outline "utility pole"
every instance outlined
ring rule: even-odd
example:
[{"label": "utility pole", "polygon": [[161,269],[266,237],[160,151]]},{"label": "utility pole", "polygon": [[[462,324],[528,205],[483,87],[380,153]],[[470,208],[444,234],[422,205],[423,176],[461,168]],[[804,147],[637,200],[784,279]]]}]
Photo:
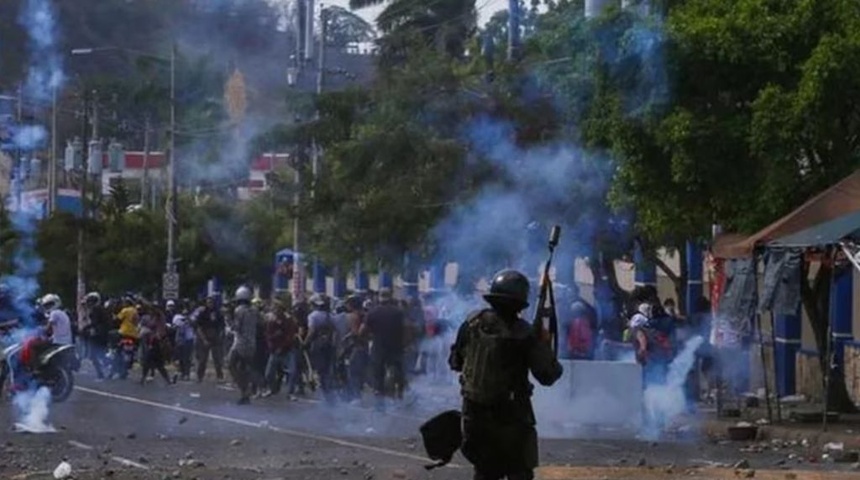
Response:
[{"label": "utility pole", "polygon": [[[14,193],[17,205],[18,211],[23,211],[23,191],[25,187],[22,177],[22,164],[21,160],[23,151],[18,146],[15,150],[15,157],[12,162],[12,172],[13,170],[16,186],[16,190]],[[16,118],[17,127],[22,127],[23,117],[23,84],[19,83],[17,95]]]},{"label": "utility pole", "polygon": [[80,301],[86,294],[86,287],[84,270],[85,258],[85,232],[87,211],[86,196],[86,186],[87,182],[89,153],[84,151],[87,147],[89,143],[88,131],[89,123],[89,93],[84,89],[83,96],[83,127],[81,154],[82,165],[80,191],[80,204],[81,208],[78,225],[77,240],[77,289],[76,287],[77,298],[75,303],[77,310],[77,315],[79,323],[83,321],[84,312]]},{"label": "utility pole", "polygon": [[57,88],[55,84],[52,89],[51,149],[50,153],[48,171],[48,215],[53,215],[56,209],[57,181],[57,139],[58,129],[57,131],[58,109]]},{"label": "utility pole", "polygon": [[[319,44],[318,65],[318,70],[316,92],[318,97],[323,93],[325,74],[325,37],[327,30],[327,14],[324,4],[320,4],[320,18],[321,24]],[[314,138],[312,142],[312,183],[311,198],[315,198],[315,188],[320,166],[320,153],[319,148]],[[315,119],[319,120],[320,114],[318,108],[315,113]]]},{"label": "utility pole", "polygon": [[518,57],[519,51],[520,9],[519,0],[509,0],[508,38],[508,47],[507,58],[509,62],[515,61]]},{"label": "utility pole", "polygon": [[150,116],[148,113],[145,115],[144,136],[143,165],[143,178],[141,184],[140,204],[142,208],[147,208],[147,199],[149,184],[149,151],[150,147],[149,143],[150,127]]},{"label": "utility pole", "polygon": [[23,118],[23,85],[19,83],[18,89],[16,109],[16,118],[18,123],[22,122]]},{"label": "utility pole", "polygon": [[176,272],[175,249],[177,214],[177,210],[176,163],[175,140],[176,131],[176,101],[175,90],[176,86],[175,82],[176,64],[176,45],[174,41],[171,47],[170,66],[170,122],[169,145],[168,192],[168,249],[166,265],[166,271],[172,274]]},{"label": "utility pole", "polygon": [[296,0],[295,23],[296,36],[295,43],[295,56],[294,61],[296,68],[300,70],[303,64],[302,60],[304,49],[303,50],[304,40],[304,26],[307,18],[305,0]]},{"label": "utility pole", "polygon": [[322,94],[324,86],[325,68],[325,61],[326,55],[325,46],[325,40],[327,32],[327,12],[324,4],[320,4],[320,16],[321,26],[319,44],[318,69],[317,84],[316,92],[318,95]]},{"label": "utility pole", "polygon": [[299,216],[301,180],[300,167],[297,156],[293,162],[294,170],[295,174],[294,179],[294,188],[293,205],[294,206],[293,219],[293,302],[297,302],[304,293],[304,285],[299,284],[303,278],[300,272],[300,256],[299,252],[300,244],[300,223]]},{"label": "utility pole", "polygon": [[313,58],[314,40],[313,36],[314,28],[315,12],[314,5],[314,0],[305,0],[306,12],[305,19],[306,17],[305,32],[305,60],[308,61]]}]

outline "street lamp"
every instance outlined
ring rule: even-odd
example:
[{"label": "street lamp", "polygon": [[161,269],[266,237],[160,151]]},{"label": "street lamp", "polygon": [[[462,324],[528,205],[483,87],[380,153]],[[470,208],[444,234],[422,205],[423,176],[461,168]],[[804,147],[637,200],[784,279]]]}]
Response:
[{"label": "street lamp", "polygon": [[175,280],[171,281],[178,287],[178,279],[176,275],[176,261],[175,257],[177,214],[175,143],[176,117],[176,43],[172,44],[169,58],[147,52],[115,46],[110,46],[90,48],[76,48],[71,51],[72,55],[87,55],[99,52],[116,50],[123,51],[168,62],[170,63],[170,113],[169,146],[170,155],[168,166],[168,189],[169,193],[167,209],[167,230],[168,241],[165,276],[170,275]]}]

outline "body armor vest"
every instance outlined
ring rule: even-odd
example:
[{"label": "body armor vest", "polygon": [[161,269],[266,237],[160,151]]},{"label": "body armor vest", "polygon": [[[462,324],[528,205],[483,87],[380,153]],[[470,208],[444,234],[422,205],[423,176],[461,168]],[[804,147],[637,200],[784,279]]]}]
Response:
[{"label": "body armor vest", "polygon": [[514,331],[515,324],[506,322],[491,310],[485,310],[468,320],[469,335],[465,353],[461,381],[464,396],[473,402],[485,404],[493,404],[514,400],[515,398],[528,395],[528,377],[526,343],[527,338],[523,333]]}]

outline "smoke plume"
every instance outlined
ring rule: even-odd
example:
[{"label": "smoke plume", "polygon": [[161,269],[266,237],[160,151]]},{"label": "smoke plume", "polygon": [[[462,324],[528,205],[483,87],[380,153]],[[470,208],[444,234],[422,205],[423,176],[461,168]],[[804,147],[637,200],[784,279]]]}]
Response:
[{"label": "smoke plume", "polygon": [[676,419],[686,411],[687,405],[684,388],[687,376],[695,364],[697,351],[704,341],[700,335],[689,339],[670,365],[666,382],[662,384],[647,385],[644,392],[646,421],[644,434],[651,439],[659,436],[662,430],[669,423]]},{"label": "smoke plume", "polygon": [[[39,290],[38,275],[43,265],[36,251],[36,233],[38,212],[30,210],[17,199],[9,198],[6,203],[17,207],[10,210],[12,225],[17,237],[16,249],[13,254],[13,272],[0,278],[0,282],[8,290],[14,312],[23,326],[7,340],[19,343],[34,333],[38,326],[34,324],[34,303]],[[18,21],[29,36],[29,61],[27,75],[22,94],[41,102],[51,99],[55,90],[61,87],[64,78],[61,57],[57,49],[57,25],[53,3],[49,0],[27,0],[23,5]],[[45,423],[49,410],[50,392],[46,389],[35,390],[31,385],[25,385],[31,389],[16,393],[14,401],[20,424],[27,430],[43,432],[53,430]],[[44,147],[47,136],[44,127],[36,125],[24,127],[19,126],[13,138],[14,147],[23,152],[30,152]]]},{"label": "smoke plume", "polygon": [[16,425],[16,430],[32,433],[47,433],[56,431],[53,426],[47,423],[51,398],[50,390],[46,387],[41,387],[35,390],[30,390],[22,392],[16,395],[13,400],[18,416],[18,421]]},{"label": "smoke plume", "polygon": [[[572,271],[574,257],[590,257],[630,244],[632,218],[625,212],[613,211],[606,202],[618,165],[610,152],[583,147],[580,124],[565,125],[562,129],[569,136],[547,143],[525,147],[515,143],[517,125],[486,115],[462,126],[462,137],[469,147],[471,162],[487,162],[498,178],[459,207],[435,227],[434,238],[439,245],[439,260],[459,263],[461,283],[464,271],[477,271],[460,291],[469,292],[476,277],[486,277],[502,267],[514,267],[534,278],[546,253],[546,236],[554,223],[563,227],[559,255],[570,263],[555,263],[559,271]],[[630,355],[621,362],[583,362],[582,375],[589,375],[589,370],[602,373],[576,380],[567,375],[552,388],[535,390],[536,413],[541,435],[562,437],[583,434],[583,426],[624,429],[627,436],[640,432],[643,402],[653,414],[673,419],[686,406],[682,387],[701,339],[690,341],[672,365],[669,384],[647,390],[647,397],[628,394],[633,388],[642,393],[641,369]],[[537,87],[556,96],[555,105],[577,111],[560,111],[561,117],[571,119],[588,110],[582,104],[591,101],[595,86],[581,79],[592,77],[594,71],[573,71],[581,68],[604,70],[620,90],[623,114],[633,119],[668,102],[669,86],[664,56],[665,42],[662,23],[658,17],[644,17],[629,11],[620,21],[587,29],[588,43],[597,46],[598,56],[574,58],[564,80],[547,74],[550,68],[535,68],[521,93],[525,104]],[[463,296],[449,317],[456,324],[465,320],[467,312],[481,307],[479,301]],[[530,228],[540,236],[540,243],[530,239]],[[585,22],[578,14],[575,22]]]}]

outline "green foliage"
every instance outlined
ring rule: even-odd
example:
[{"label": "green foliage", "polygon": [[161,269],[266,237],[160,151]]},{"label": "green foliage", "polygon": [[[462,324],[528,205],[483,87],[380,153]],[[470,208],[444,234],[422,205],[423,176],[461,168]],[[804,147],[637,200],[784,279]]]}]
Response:
[{"label": "green foliage", "polygon": [[376,37],[376,32],[372,25],[362,18],[349,10],[336,6],[330,6],[326,8],[328,23],[326,30],[326,44],[330,46],[334,46],[343,48],[355,43],[372,42]]},{"label": "green foliage", "polygon": [[[856,131],[859,112],[853,94],[858,88],[857,71],[859,7],[853,2],[781,2],[750,0],[730,3],[707,0],[688,0],[671,5],[665,23],[635,18],[627,12],[615,12],[586,28],[581,21],[567,21],[580,7],[557,7],[542,18],[534,45],[555,55],[570,54],[571,61],[548,72],[556,91],[577,91],[581,96],[564,98],[567,113],[580,117],[584,142],[611,151],[619,165],[611,197],[615,206],[635,210],[638,232],[655,244],[679,245],[686,238],[706,237],[711,223],[721,223],[729,230],[754,232],[854,169],[857,156]],[[669,73],[664,83],[670,95],[664,98],[639,92],[644,84],[653,93],[654,68]]]},{"label": "green foliage", "polygon": [[[466,42],[476,32],[477,13],[475,0],[435,0],[424,2],[416,2],[412,0],[391,0],[377,18],[377,25],[384,35],[380,40],[383,53],[383,64],[397,64],[404,61],[412,53],[412,47],[417,39],[454,58],[460,58],[464,55]],[[385,3],[385,0],[350,0],[350,8],[357,9]]]},{"label": "green foliage", "polygon": [[427,233],[446,211],[447,202],[457,193],[457,173],[462,172],[463,150],[446,120],[456,121],[463,105],[457,103],[457,86],[461,83],[455,64],[428,46],[415,55],[410,61],[395,68],[382,78],[378,87],[368,92],[350,91],[323,95],[318,101],[319,119],[299,133],[300,138],[314,138],[324,148],[323,169],[316,183],[311,183],[311,175],[305,175],[305,192],[313,191],[313,197],[305,194],[302,213],[313,219],[305,230],[315,253],[333,264],[350,262],[360,257],[398,267],[405,251],[419,252],[427,249]]}]

